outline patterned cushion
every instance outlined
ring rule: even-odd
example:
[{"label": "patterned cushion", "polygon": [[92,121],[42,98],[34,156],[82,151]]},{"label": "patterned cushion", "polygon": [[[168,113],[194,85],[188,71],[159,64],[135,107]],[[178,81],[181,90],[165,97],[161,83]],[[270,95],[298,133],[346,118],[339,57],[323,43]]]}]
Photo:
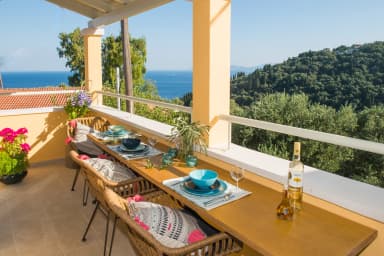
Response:
[{"label": "patterned cushion", "polygon": [[111,162],[113,161],[106,159],[94,158],[90,158],[85,160],[84,161],[89,164],[94,168],[102,175],[107,179],[111,181],[118,182],[119,182],[130,179],[135,178],[136,176],[130,169],[124,166],[117,162]]},{"label": "patterned cushion", "polygon": [[94,156],[98,156],[104,152],[98,147],[92,141],[88,140],[87,135],[88,134],[93,130],[91,127],[84,125],[79,122],[77,122],[74,139],[73,141],[79,151],[86,154]]},{"label": "patterned cushion", "polygon": [[[199,226],[196,218],[182,211],[158,204],[149,202],[137,202],[130,200],[127,204],[128,213],[137,223],[152,234],[159,242],[168,247],[177,248],[185,246],[193,242],[206,238],[206,236]],[[196,240],[196,234],[200,234],[200,239]]]},{"label": "patterned cushion", "polygon": [[91,131],[91,127],[90,127],[79,122],[77,122],[75,130],[75,135],[74,139],[76,142],[80,142],[88,140],[87,139],[87,133],[88,135]]}]

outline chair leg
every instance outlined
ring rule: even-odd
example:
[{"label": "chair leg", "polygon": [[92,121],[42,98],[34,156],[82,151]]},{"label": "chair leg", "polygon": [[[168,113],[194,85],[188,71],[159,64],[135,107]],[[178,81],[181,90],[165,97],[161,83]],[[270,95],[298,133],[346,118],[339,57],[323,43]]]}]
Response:
[{"label": "chair leg", "polygon": [[106,219],[106,228],[105,233],[104,248],[104,254],[102,255],[106,256],[107,254],[107,250],[106,252],[107,246],[108,237],[109,229],[109,224],[110,216],[110,212],[111,211],[107,210]]},{"label": "chair leg", "polygon": [[97,211],[99,207],[99,200],[98,202],[97,200],[96,205],[93,211],[90,219],[87,226],[82,238],[82,241],[86,241],[86,237],[90,227],[93,221]]},{"label": "chair leg", "polygon": [[76,184],[79,174],[80,170],[81,167],[80,167],[76,169],[76,171],[73,181],[71,189],[71,191],[74,191],[74,188]]},{"label": "chair leg", "polygon": [[86,207],[88,198],[89,192],[89,188],[87,180],[85,178],[83,188],[83,196],[82,201],[84,207],[85,205]]},{"label": "chair leg", "polygon": [[118,217],[116,216],[114,216],[114,220],[112,232],[111,237],[111,239],[109,251],[109,256],[111,256],[112,249],[114,240],[116,225],[117,225],[117,221]]}]

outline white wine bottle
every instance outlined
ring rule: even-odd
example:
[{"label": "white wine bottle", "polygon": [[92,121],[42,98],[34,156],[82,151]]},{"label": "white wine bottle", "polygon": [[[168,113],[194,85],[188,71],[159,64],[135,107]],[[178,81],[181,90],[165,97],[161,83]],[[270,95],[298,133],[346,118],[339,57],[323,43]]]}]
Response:
[{"label": "white wine bottle", "polygon": [[276,208],[278,218],[284,220],[292,220],[292,219],[294,212],[294,211],[291,205],[290,204],[288,194],[288,186],[285,184],[284,186],[282,200],[277,207],[277,210]]},{"label": "white wine bottle", "polygon": [[288,184],[288,192],[290,204],[295,211],[300,211],[302,208],[303,185],[304,166],[300,159],[300,154],[301,146],[300,142],[295,142],[294,145],[293,160],[289,163]]}]

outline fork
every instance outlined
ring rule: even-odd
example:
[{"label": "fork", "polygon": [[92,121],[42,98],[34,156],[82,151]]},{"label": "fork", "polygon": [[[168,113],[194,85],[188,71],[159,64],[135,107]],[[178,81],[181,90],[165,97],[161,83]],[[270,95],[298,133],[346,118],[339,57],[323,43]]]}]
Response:
[{"label": "fork", "polygon": [[183,183],[189,180],[189,178],[184,179],[186,178],[182,179],[170,185],[171,186],[173,187]]},{"label": "fork", "polygon": [[227,200],[229,200],[233,193],[232,192],[228,192],[224,194],[224,195],[211,199],[207,201],[203,202],[204,206],[207,206],[213,203],[215,203],[219,201],[222,201],[222,199]]}]

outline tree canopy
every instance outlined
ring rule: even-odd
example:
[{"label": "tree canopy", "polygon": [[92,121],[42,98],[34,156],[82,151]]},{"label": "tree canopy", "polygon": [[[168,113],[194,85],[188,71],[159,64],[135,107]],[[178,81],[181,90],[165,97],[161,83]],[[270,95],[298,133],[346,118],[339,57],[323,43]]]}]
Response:
[{"label": "tree canopy", "polygon": [[69,68],[72,73],[72,75],[68,77],[68,81],[70,86],[80,86],[82,82],[83,82],[85,78],[84,73],[84,47],[83,36],[82,36],[79,28],[76,28],[73,32],[69,33],[63,33],[65,32],[59,34],[60,45],[57,49],[60,58],[65,58],[66,62],[65,66]]},{"label": "tree canopy", "polygon": [[[341,46],[332,50],[326,49],[317,52],[311,51],[303,53],[280,64],[266,65],[250,74],[238,73],[231,78],[231,114],[256,119],[282,124],[384,143],[384,42],[376,42],[362,45]],[[238,125],[234,125],[232,131],[232,142],[266,153],[288,159],[292,157],[292,141],[299,140],[303,142],[302,158],[305,164],[375,185],[384,187],[384,156],[371,153],[285,135]]]},{"label": "tree canopy", "polygon": [[[137,97],[152,99],[160,101],[165,101],[177,104],[184,104],[180,99],[167,100],[161,98],[158,94],[157,87],[151,81],[146,81],[144,77],[146,70],[145,64],[146,62],[146,42],[144,38],[136,38],[130,37],[130,48],[132,68],[133,87],[133,94]],[[72,74],[69,78],[69,86],[78,86],[82,84],[84,80],[84,43],[79,27],[71,33],[59,33],[60,45],[57,49],[60,58],[66,58],[66,67],[70,68]],[[103,90],[115,93],[117,92],[116,83],[116,66],[122,70],[123,62],[123,49],[121,35],[117,36],[110,35],[102,39],[102,58],[103,80]],[[146,117],[152,119],[172,124],[177,116],[184,116],[184,113],[177,112],[170,110],[158,107],[149,106],[145,104],[135,103],[135,113]],[[104,96],[103,101],[104,105],[113,107],[117,107],[117,98]],[[126,111],[126,100],[121,100],[121,109]],[[121,84],[125,82],[123,72],[120,72],[120,78]],[[125,86],[120,86],[120,94],[125,94]]]},{"label": "tree canopy", "polygon": [[311,102],[322,104],[338,109],[345,105],[352,105],[356,110],[361,110],[365,107],[373,106],[384,102],[384,42],[376,42],[361,45],[341,46],[334,49],[326,49],[318,51],[310,51],[299,54],[297,57],[292,57],[280,64],[270,65],[266,65],[250,74],[239,73],[232,77],[231,84],[231,95],[240,106],[248,106],[251,102],[259,100],[265,94],[276,92],[284,92],[288,94],[301,93],[308,95]]},{"label": "tree canopy", "polygon": [[[70,68],[72,74],[69,78],[69,86],[79,86],[84,79],[84,41],[79,28],[76,28],[73,32],[67,33],[59,33],[60,46],[57,50],[60,58],[66,58],[66,67]],[[122,53],[122,46],[121,35],[117,36],[117,37],[112,35],[105,37],[102,41],[102,54],[103,76],[103,84],[115,89],[116,81],[116,67],[121,68],[123,64]],[[140,85],[144,83],[144,77],[146,70],[145,66],[146,58],[146,42],[144,38],[130,38],[131,49],[132,75],[134,84]],[[120,75],[120,79],[123,79],[123,75],[121,71]]]}]

